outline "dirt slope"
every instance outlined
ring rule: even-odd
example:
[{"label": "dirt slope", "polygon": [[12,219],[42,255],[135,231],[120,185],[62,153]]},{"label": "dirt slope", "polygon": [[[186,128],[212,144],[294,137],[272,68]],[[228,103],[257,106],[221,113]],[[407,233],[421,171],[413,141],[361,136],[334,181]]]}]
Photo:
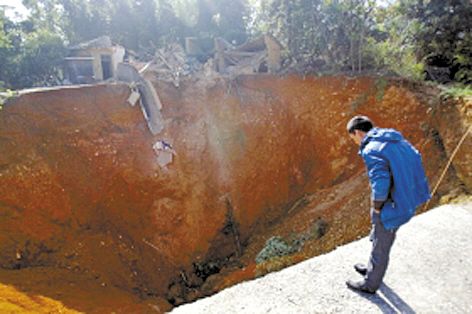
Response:
[{"label": "dirt slope", "polygon": [[[396,127],[422,151],[430,180],[435,182],[451,148],[466,125],[455,106],[444,107],[419,93],[418,87],[406,82],[379,78],[324,77],[303,79],[298,77],[248,76],[232,81],[186,81],[178,88],[158,82],[154,82],[163,103],[164,131],[155,138],[150,134],[139,108],[127,105],[130,88],[121,84],[81,87],[29,93],[13,100],[0,111],[0,249],[1,283],[27,293],[49,297],[79,311],[90,311],[94,302],[79,302],[100,287],[129,295],[129,304],[140,304],[155,311],[154,304],[161,309],[206,295],[237,282],[332,249],[368,232],[368,220],[363,209],[368,206],[367,182],[357,149],[345,135],[345,123],[355,113],[367,114],[382,127]],[[293,237],[309,232],[320,218],[328,226],[324,236],[307,240],[301,251],[287,259],[255,266],[254,260],[268,238],[274,235]],[[162,139],[171,143],[177,154],[167,169],[159,168],[152,145]],[[60,283],[40,283],[48,272],[67,278],[74,284],[94,287],[77,297],[77,290],[68,290]],[[450,172],[439,196],[454,187],[459,191],[471,189],[458,180],[468,168],[458,167]],[[451,133],[444,121],[438,123],[438,113],[450,115],[455,131]],[[468,160],[466,154],[458,155],[458,162]],[[116,303],[116,309],[127,308],[121,303]],[[97,309],[107,303],[96,301]],[[34,280],[14,280],[23,276]]]},{"label": "dirt slope", "polygon": [[383,284],[375,295],[366,295],[353,292],[346,287],[345,283],[347,279],[361,280],[360,276],[355,272],[352,266],[357,262],[366,262],[371,245],[367,238],[345,245],[325,255],[319,256],[294,266],[253,281],[244,283],[225,290],[214,296],[174,309],[172,313],[179,314],[190,313],[194,314],[201,313],[321,313],[470,313],[472,306],[470,299],[472,291],[472,245],[469,240],[472,235],[472,231],[469,227],[472,223],[472,202],[462,204],[441,206],[414,218],[407,224],[399,229],[391,254],[391,261]]}]

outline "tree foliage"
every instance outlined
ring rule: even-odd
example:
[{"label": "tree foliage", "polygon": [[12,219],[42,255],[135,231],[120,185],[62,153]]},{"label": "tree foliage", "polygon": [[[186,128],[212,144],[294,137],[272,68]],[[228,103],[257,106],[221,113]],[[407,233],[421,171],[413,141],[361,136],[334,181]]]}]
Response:
[{"label": "tree foliage", "polygon": [[426,71],[430,77],[436,68],[447,69],[447,78],[470,84],[472,68],[472,4],[467,0],[397,0],[383,6],[374,0],[102,0],[22,0],[30,13],[25,21],[10,20],[0,7],[0,83],[3,88],[22,88],[31,86],[50,85],[61,80],[61,65],[64,56],[67,52],[66,47],[104,35],[110,36],[114,42],[136,52],[141,58],[146,59],[153,55],[156,49],[173,42],[184,44],[185,37],[199,37],[209,43],[216,37],[222,37],[235,44],[241,44],[250,37],[266,33],[274,35],[285,47],[284,66],[300,73],[325,73],[379,71],[420,79]]},{"label": "tree foliage", "polygon": [[313,68],[319,68],[323,64],[332,71],[346,70],[361,71],[366,66],[363,64],[366,39],[372,32],[373,26],[372,11],[374,7],[374,1],[364,0],[338,1],[312,0],[273,0],[263,2],[261,13],[257,22],[261,28],[277,37],[288,48],[288,54],[292,62],[309,71]]},{"label": "tree foliage", "polygon": [[407,16],[418,23],[418,28],[414,35],[416,42],[416,53],[418,58],[428,66],[447,68],[449,79],[466,83],[472,83],[472,3],[468,0],[436,0],[410,1],[402,0],[401,4]]},{"label": "tree foliage", "polygon": [[1,61],[0,72],[0,88],[18,89],[26,87],[39,86],[57,85],[61,78],[60,68],[66,52],[64,45],[63,38],[55,32],[44,27],[39,27],[31,21],[24,21],[16,23],[10,20],[2,13],[0,16],[1,20],[2,30],[0,34],[0,57]]},{"label": "tree foliage", "polygon": [[457,81],[470,82],[471,78],[472,38],[472,3],[467,0],[397,0],[386,6],[380,6],[376,1],[364,0],[270,0],[262,2],[262,6],[256,13],[256,27],[262,31],[274,34],[287,48],[288,53],[287,57],[297,70],[303,72],[320,71],[325,73],[331,71],[347,71],[358,72],[369,69],[395,72],[400,75],[416,78],[422,78],[426,66],[426,72],[430,65],[446,67],[450,70],[448,77]]}]

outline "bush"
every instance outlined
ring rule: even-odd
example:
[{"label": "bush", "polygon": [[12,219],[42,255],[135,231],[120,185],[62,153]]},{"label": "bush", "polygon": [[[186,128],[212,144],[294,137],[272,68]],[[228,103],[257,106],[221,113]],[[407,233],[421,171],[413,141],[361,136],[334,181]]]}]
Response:
[{"label": "bush", "polygon": [[273,259],[277,260],[281,257],[287,256],[300,251],[306,241],[314,239],[317,240],[325,235],[328,229],[328,223],[321,218],[318,218],[307,232],[299,234],[295,233],[288,237],[288,241],[279,236],[272,237],[267,240],[264,247],[256,257],[256,265]]},{"label": "bush", "polygon": [[286,242],[283,238],[278,236],[274,236],[267,240],[265,245],[263,249],[259,253],[256,258],[256,263],[259,264],[275,257],[279,257],[292,254],[299,250],[299,245],[291,245]]},{"label": "bush", "polygon": [[455,85],[446,86],[441,93],[440,96],[443,99],[452,98],[456,99],[463,98],[472,98],[472,87],[468,86],[469,85],[453,84]]}]

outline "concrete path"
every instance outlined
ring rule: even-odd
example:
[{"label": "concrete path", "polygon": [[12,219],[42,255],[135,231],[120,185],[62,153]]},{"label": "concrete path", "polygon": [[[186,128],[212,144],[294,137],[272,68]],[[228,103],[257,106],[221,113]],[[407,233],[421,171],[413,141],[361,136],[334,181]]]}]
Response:
[{"label": "concrete path", "polygon": [[240,284],[222,291],[216,295],[174,309],[171,313],[219,313],[223,314],[234,313],[407,313],[472,313],[472,203],[442,206],[416,217],[398,231],[397,238],[392,250],[390,265],[383,284],[376,295],[366,295],[355,293],[345,287],[346,279],[360,279],[351,266],[357,262],[366,262],[370,248],[370,242],[365,238],[341,247],[332,252],[301,263],[276,273],[269,274],[262,278]]}]

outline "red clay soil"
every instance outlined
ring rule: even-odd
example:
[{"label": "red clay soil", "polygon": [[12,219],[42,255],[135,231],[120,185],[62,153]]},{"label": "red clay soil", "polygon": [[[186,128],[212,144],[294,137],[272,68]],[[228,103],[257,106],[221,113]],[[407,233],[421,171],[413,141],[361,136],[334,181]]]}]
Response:
[{"label": "red clay soil", "polygon": [[[345,134],[345,125],[350,116],[359,113],[369,115],[379,126],[397,128],[422,151],[428,177],[435,183],[450,152],[469,122],[454,104],[447,106],[430,102],[436,96],[421,95],[419,87],[403,81],[369,78],[328,77],[303,79],[298,77],[248,76],[231,81],[184,81],[178,89],[162,82],[154,83],[163,102],[164,132],[152,137],[138,106],[131,107],[126,102],[131,90],[122,84],[81,87],[27,93],[9,102],[0,112],[0,281],[0,309],[49,312],[57,309],[90,312],[164,312],[174,305],[189,301],[240,281],[332,249],[366,233],[368,229],[368,184],[357,148]],[[309,232],[319,218],[328,224],[326,234],[319,239],[309,239],[299,253],[276,263],[255,266],[255,257],[272,235],[288,237]],[[456,177],[467,177],[467,155],[462,152],[438,195],[448,193],[452,186],[471,191],[470,183],[462,184]],[[159,168],[152,145],[162,139],[171,143],[177,154],[167,169]],[[472,142],[467,139],[464,148],[469,149]],[[447,115],[448,124],[439,118]]]}]

